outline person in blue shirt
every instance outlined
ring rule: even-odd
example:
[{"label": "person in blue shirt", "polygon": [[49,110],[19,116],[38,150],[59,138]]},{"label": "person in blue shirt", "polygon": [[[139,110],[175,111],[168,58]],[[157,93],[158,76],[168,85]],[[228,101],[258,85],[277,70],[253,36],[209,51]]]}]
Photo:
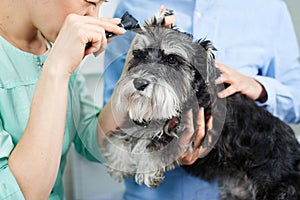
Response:
[{"label": "person in blue shirt", "polygon": [[[120,0],[115,13],[115,17],[120,17],[127,10],[142,23],[156,12],[162,4],[169,9],[174,10],[176,21],[175,26],[180,30],[193,34],[195,38],[205,38],[212,41],[217,50],[215,54],[217,67],[223,72],[216,83],[230,83],[229,87],[218,94],[221,99],[239,91],[248,96],[274,115],[289,123],[300,123],[300,79],[299,50],[296,37],[290,15],[285,2],[280,0],[254,0],[250,1],[230,0],[205,0],[201,1],[193,0],[145,0],[141,1],[129,0]],[[165,173],[165,178],[162,184],[156,189],[150,189],[143,185],[137,185],[133,179],[126,179],[124,199],[129,200],[141,199],[146,200],[201,200],[208,200],[218,199],[218,190],[216,182],[207,182],[191,176],[179,167],[174,170]],[[104,87],[104,103],[107,102],[122,71],[129,46],[135,34],[129,31],[121,37],[116,37],[106,50],[105,56]]]}]

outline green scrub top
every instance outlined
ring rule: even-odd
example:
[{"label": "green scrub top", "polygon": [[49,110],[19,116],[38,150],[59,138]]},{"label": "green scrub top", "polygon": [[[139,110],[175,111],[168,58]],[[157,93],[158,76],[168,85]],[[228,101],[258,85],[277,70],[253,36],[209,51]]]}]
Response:
[{"label": "green scrub top", "polygon": [[[10,170],[8,164],[8,157],[21,137],[25,129],[29,115],[30,106],[36,85],[44,62],[48,54],[37,56],[20,50],[9,43],[5,39],[0,36],[0,199],[13,200],[24,199],[22,193],[14,176]],[[97,141],[96,134],[97,118],[101,108],[95,106],[92,98],[89,94],[85,84],[84,78],[75,71],[71,77],[69,82],[67,118],[60,166],[55,184],[49,197],[49,199],[55,200],[64,199],[64,195],[62,177],[66,161],[66,155],[72,143],[74,144],[76,151],[91,161],[104,162],[105,160],[100,151]]]}]

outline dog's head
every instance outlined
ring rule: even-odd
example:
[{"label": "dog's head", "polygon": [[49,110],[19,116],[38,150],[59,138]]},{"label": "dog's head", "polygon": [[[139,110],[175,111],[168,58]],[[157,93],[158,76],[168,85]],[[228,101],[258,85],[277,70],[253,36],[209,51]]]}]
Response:
[{"label": "dog's head", "polygon": [[[200,106],[208,107],[211,102],[210,92],[207,85],[213,85],[215,80],[218,75],[218,72],[214,65],[214,56],[212,52],[214,48],[210,41],[200,40],[195,41],[191,35],[184,33],[172,28],[166,28],[159,26],[148,25],[138,32],[132,44],[127,57],[126,62],[127,73],[123,75],[116,87],[117,105],[120,108],[128,112],[131,119],[136,122],[144,125],[148,123],[152,120],[166,120],[179,116],[182,112],[187,102],[194,98]],[[200,99],[196,95],[201,93]]]}]

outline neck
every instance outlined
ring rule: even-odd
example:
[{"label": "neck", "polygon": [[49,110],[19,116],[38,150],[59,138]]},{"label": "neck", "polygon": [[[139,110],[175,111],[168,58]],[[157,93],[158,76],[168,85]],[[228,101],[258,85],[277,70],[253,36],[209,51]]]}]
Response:
[{"label": "neck", "polygon": [[33,25],[30,20],[29,16],[26,11],[22,5],[17,5],[25,1],[12,1],[0,0],[0,7],[1,10],[0,15],[0,35],[10,43],[21,50],[27,52],[37,55],[40,55],[46,52],[47,48],[47,44],[45,39],[39,31]]}]

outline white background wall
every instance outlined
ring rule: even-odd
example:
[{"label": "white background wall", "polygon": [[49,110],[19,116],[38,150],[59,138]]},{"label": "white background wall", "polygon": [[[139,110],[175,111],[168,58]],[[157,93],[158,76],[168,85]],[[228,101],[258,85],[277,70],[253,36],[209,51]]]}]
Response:
[{"label": "white background wall", "polygon": [[[68,200],[98,200],[103,199],[107,200],[111,199],[114,200],[121,198],[121,194],[124,188],[123,184],[115,181],[107,174],[104,166],[86,161],[85,159],[79,156],[78,156],[72,148],[68,158],[69,160],[64,178],[65,192]],[[102,80],[101,73],[103,69],[103,54],[96,58],[91,56],[84,60],[83,64],[80,68],[80,72],[84,74],[87,80],[87,84],[93,97],[99,100],[96,104],[101,105],[102,91]],[[287,4],[290,10],[298,37],[298,42],[300,45],[300,0],[286,0]],[[107,17],[111,17],[119,0],[111,0],[107,3],[105,3],[101,9],[101,16]],[[298,134],[300,134],[300,130],[299,126],[294,126]]]}]

